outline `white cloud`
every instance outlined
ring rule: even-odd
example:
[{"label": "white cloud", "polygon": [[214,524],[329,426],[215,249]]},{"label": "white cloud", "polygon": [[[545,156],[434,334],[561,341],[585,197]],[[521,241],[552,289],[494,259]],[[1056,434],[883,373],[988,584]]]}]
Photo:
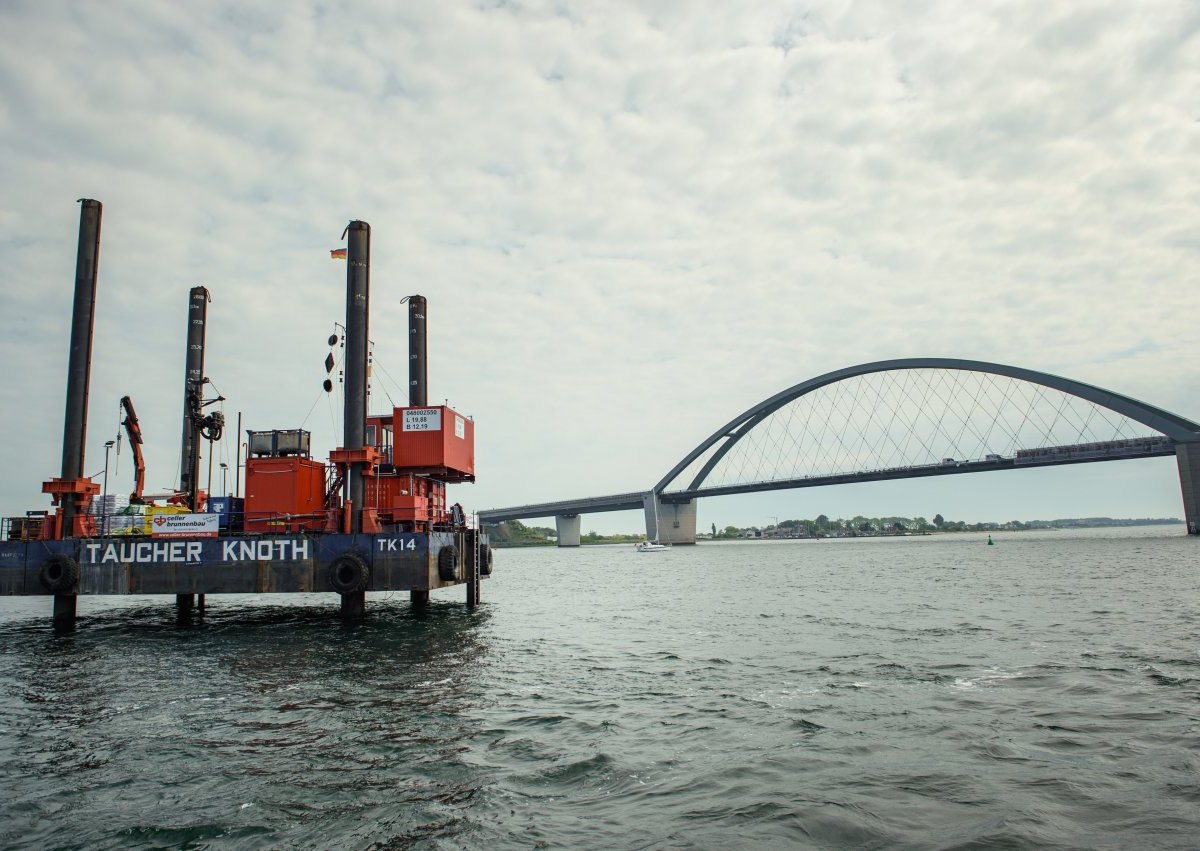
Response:
[{"label": "white cloud", "polygon": [[[1200,14],[1191,3],[782,3],[735,7],[548,3],[278,6],[216,3],[176,6],[132,1],[105,5],[6,4],[0,18],[9,38],[0,49],[0,134],[5,192],[0,203],[0,355],[5,365],[2,513],[44,506],[37,485],[57,472],[76,217],[70,201],[88,195],[106,203],[88,455],[95,470],[121,394],[133,394],[147,432],[153,488],[176,477],[185,307],[189,286],[212,289],[208,373],[251,428],[294,427],[306,418],[322,451],[335,445],[337,404],[319,397],[325,337],[343,309],[342,270],[326,258],[349,218],[373,224],[373,329],[380,366],[403,381],[407,333],[401,297],[419,291],[431,299],[431,394],[477,416],[480,482],[460,497],[477,508],[637,489],[653,482],[714,428],[765,397],[813,375],[866,360],[919,355],[975,357],[1067,374],[1200,419],[1194,324],[1200,61]],[[1160,488],[1161,463],[1137,468],[1154,487],[1113,487],[1107,514],[1178,513],[1177,482]],[[985,514],[1027,515],[1020,491],[968,476],[954,499]],[[1083,513],[1074,473],[1045,483],[1065,514]],[[900,484],[878,487],[883,513],[914,513]],[[722,499],[720,510],[736,522],[737,504]]]}]

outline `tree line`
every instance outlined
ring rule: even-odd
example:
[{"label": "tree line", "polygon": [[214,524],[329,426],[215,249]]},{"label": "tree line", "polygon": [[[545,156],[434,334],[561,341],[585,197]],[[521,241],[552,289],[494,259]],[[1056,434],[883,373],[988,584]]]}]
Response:
[{"label": "tree line", "polygon": [[[1117,519],[1102,517],[1068,519],[970,523],[945,519],[939,512],[930,521],[923,517],[869,517],[858,515],[851,518],[831,518],[823,513],[812,519],[791,519],[761,527],[738,527],[730,525],[719,531],[714,523],[710,529],[713,539],[807,537],[848,537],[917,534],[927,534],[935,532],[987,532],[1055,528],[1123,526],[1183,523],[1177,518]],[[494,547],[549,546],[556,542],[556,530],[549,527],[526,526],[519,521],[514,520],[496,524],[486,524],[485,529]],[[645,539],[643,534],[624,534],[602,535],[592,530],[581,535],[581,544],[626,543]]]},{"label": "tree line", "polygon": [[712,527],[713,538],[740,538],[748,535],[778,537],[793,536],[814,537],[823,536],[860,536],[962,531],[992,531],[1031,528],[1021,521],[971,523],[948,520],[939,513],[929,520],[922,516],[912,517],[893,516],[879,517],[855,516],[851,518],[831,518],[823,513],[812,519],[790,519],[762,527],[745,527],[727,526],[722,530]]},{"label": "tree line", "polygon": [[1067,518],[1049,520],[968,522],[948,520],[938,513],[930,521],[923,517],[867,517],[860,515],[847,519],[843,518],[832,519],[823,514],[813,519],[789,520],[763,527],[743,527],[727,526],[721,531],[713,523],[712,536],[717,539],[755,537],[846,537],[880,535],[925,534],[933,532],[986,532],[1062,528],[1085,528],[1177,524],[1184,522],[1177,518],[1158,518],[1116,519],[1108,517]]}]

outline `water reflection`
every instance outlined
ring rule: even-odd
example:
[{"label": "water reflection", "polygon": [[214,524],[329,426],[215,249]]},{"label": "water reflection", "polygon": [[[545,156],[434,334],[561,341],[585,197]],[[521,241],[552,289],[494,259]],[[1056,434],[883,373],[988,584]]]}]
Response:
[{"label": "water reflection", "polygon": [[[95,847],[115,842],[131,822],[152,833],[183,830],[190,840],[244,830],[302,844],[346,844],[345,832],[367,817],[387,826],[394,838],[459,822],[444,815],[474,797],[480,779],[459,757],[476,731],[469,714],[484,701],[480,675],[489,663],[491,617],[486,607],[468,610],[459,602],[434,602],[421,612],[402,599],[369,601],[369,617],[359,624],[342,624],[323,596],[310,604],[264,605],[224,599],[184,626],[175,627],[173,600],[140,601],[92,614],[75,634],[53,636],[42,621],[0,625],[5,654],[0,665],[0,771],[23,791],[3,821],[4,832],[41,846],[71,840]],[[59,818],[64,794],[82,809]],[[111,807],[100,802],[99,790],[121,791]],[[178,801],[174,813],[162,803]]]}]

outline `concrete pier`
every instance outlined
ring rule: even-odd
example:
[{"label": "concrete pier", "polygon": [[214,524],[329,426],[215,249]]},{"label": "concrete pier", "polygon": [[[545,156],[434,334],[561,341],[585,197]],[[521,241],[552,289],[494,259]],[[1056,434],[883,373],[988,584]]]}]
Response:
[{"label": "concrete pier", "polygon": [[581,517],[577,514],[556,516],[557,543],[558,547],[579,547],[581,543]]},{"label": "concrete pier", "polygon": [[1200,535],[1200,443],[1180,443],[1175,446],[1184,506],[1185,521],[1189,535]]},{"label": "concrete pier", "polygon": [[647,539],[661,543],[680,544],[696,544],[696,520],[697,508],[694,500],[683,503],[663,502],[655,493],[651,492],[644,496],[644,505]]}]

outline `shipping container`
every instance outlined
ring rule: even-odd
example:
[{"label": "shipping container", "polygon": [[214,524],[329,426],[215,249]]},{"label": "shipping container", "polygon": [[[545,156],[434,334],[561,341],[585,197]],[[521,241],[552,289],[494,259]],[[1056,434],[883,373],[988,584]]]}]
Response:
[{"label": "shipping container", "polygon": [[247,431],[248,450],[251,456],[268,456],[272,457],[297,455],[308,457],[310,453],[310,432],[298,429],[293,430]]},{"label": "shipping container", "polygon": [[392,424],[393,451],[392,462],[396,469],[417,471],[447,482],[461,482],[474,481],[474,424],[471,419],[446,406],[395,408]]},{"label": "shipping container", "polygon": [[276,533],[323,529],[325,524],[324,510],[326,471],[326,465],[309,458],[291,456],[283,457],[249,458],[246,463],[246,480],[244,510],[244,527],[247,532]]}]

